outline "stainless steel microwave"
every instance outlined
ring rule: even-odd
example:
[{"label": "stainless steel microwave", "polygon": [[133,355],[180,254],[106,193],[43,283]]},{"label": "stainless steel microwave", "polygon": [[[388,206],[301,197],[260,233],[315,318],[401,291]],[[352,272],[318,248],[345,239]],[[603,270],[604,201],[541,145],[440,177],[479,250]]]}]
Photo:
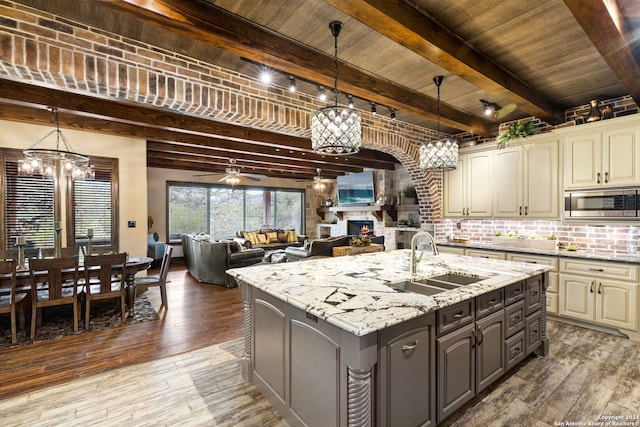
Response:
[{"label": "stainless steel microwave", "polygon": [[569,191],[565,192],[564,203],[564,215],[565,219],[629,219],[638,218],[638,213],[640,206],[640,189],[623,189],[615,190],[611,190],[575,191]]}]

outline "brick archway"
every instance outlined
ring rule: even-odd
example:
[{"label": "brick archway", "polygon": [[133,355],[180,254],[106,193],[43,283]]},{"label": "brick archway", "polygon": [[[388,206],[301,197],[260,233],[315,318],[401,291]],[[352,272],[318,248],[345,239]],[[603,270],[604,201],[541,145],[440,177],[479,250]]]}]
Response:
[{"label": "brick archway", "polygon": [[439,222],[441,217],[442,201],[442,174],[425,172],[419,168],[419,151],[420,145],[399,134],[381,131],[371,128],[364,128],[363,133],[363,147],[383,152],[391,155],[398,159],[407,170],[417,191],[421,222]]}]

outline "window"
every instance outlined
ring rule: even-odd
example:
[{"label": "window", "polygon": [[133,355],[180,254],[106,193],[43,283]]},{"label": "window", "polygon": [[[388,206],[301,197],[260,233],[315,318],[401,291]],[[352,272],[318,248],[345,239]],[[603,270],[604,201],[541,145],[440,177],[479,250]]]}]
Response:
[{"label": "window", "polygon": [[44,178],[40,176],[18,176],[18,160],[23,158],[21,150],[5,150],[2,163],[4,182],[2,200],[4,208],[3,229],[3,249],[9,249],[15,246],[17,236],[25,236],[26,247],[54,247],[54,227],[55,183],[53,178]]},{"label": "window", "polygon": [[93,227],[96,245],[106,245],[118,250],[117,159],[91,157],[91,162],[96,168],[96,179],[89,181],[77,181],[67,180],[67,185],[56,185],[56,179],[37,176],[18,176],[18,161],[23,158],[22,151],[14,149],[0,149],[0,177],[3,191],[0,197],[0,202],[4,208],[0,214],[4,226],[0,231],[3,244],[1,249],[10,249],[15,247],[16,237],[21,235],[26,237],[27,248],[54,248],[54,221],[61,220],[62,205],[66,206],[66,220],[61,221],[66,230],[67,242],[64,246],[71,247],[86,242],[87,229]]},{"label": "window", "polygon": [[88,228],[93,230],[93,245],[107,246],[114,250],[118,248],[116,243],[118,239],[116,233],[118,221],[117,216],[117,191],[114,185],[113,175],[117,175],[117,159],[92,158],[91,162],[95,170],[95,180],[70,181],[73,204],[73,222],[68,224],[68,228],[74,230],[74,237],[68,236],[68,246],[74,245],[79,246],[86,244]]},{"label": "window", "polygon": [[282,229],[293,229],[302,235],[304,230],[304,190],[279,189],[252,187],[232,189],[230,186],[182,183],[168,183],[167,211],[168,215],[168,233],[170,240],[175,241],[180,239],[181,234],[192,233],[206,233],[217,239],[232,238],[237,230],[251,230],[263,228]]}]

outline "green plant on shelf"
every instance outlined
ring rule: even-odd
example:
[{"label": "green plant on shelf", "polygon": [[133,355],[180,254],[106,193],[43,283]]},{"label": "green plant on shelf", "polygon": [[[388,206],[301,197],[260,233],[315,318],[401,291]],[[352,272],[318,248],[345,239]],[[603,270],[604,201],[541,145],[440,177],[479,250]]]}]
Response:
[{"label": "green plant on shelf", "polygon": [[414,186],[412,185],[406,185],[402,190],[402,194],[407,198],[417,198],[417,192]]},{"label": "green plant on shelf", "polygon": [[507,130],[496,138],[496,142],[499,147],[504,147],[508,141],[519,141],[529,136],[537,134],[539,130],[532,121],[521,123],[512,123]]}]

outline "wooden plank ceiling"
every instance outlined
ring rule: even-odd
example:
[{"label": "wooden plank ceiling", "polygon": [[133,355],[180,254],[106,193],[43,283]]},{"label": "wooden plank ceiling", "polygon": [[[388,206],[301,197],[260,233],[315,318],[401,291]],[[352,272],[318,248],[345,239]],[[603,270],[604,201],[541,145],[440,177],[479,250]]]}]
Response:
[{"label": "wooden plank ceiling", "polygon": [[[298,89],[313,94],[317,84],[333,87],[333,38],[327,24],[337,19],[345,24],[339,39],[339,91],[355,96],[356,107],[366,112],[374,101],[380,114],[396,109],[397,119],[432,129],[436,127],[436,90],[432,78],[443,74],[441,120],[442,132],[453,134],[465,132],[486,136],[496,135],[498,123],[534,115],[554,125],[563,121],[565,109],[600,99],[629,95],[640,105],[640,63],[638,44],[640,37],[640,8],[636,0],[486,0],[454,0],[443,2],[424,0],[137,0],[86,1],[78,0],[19,0],[17,2],[256,77],[259,63],[277,69],[275,84],[286,87],[289,75],[300,77]],[[319,167],[328,178],[369,167],[392,169],[396,160],[387,154],[366,150],[355,156],[329,157],[314,154],[305,138],[178,114],[165,110],[124,103],[115,99],[98,99],[0,78],[0,117],[46,124],[49,115],[41,107],[66,101],[61,116],[61,125],[103,132],[142,135],[148,139],[148,165],[202,171],[222,171],[230,158],[237,158],[244,170],[279,177],[311,178]],[[502,106],[495,117],[484,116],[480,98]]]}]

